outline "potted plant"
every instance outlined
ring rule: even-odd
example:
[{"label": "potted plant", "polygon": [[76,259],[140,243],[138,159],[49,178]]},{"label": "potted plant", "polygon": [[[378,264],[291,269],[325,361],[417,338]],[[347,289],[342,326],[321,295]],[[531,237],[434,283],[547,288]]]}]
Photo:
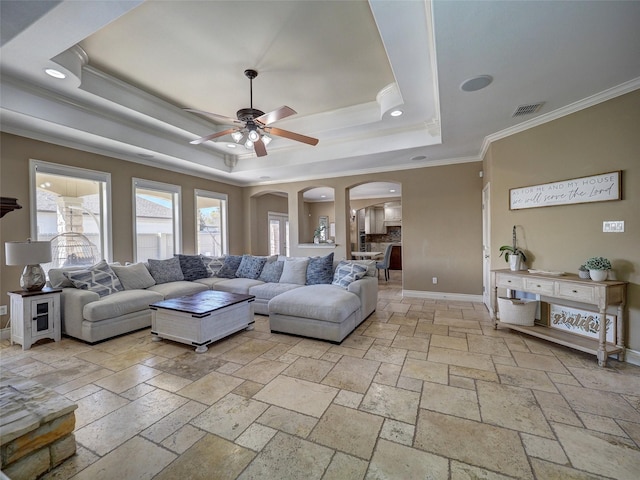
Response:
[{"label": "potted plant", "polygon": [[322,236],[323,231],[324,233],[325,227],[324,225],[320,225],[315,229],[314,234],[314,243],[318,244],[319,243],[321,242]]},{"label": "potted plant", "polygon": [[579,267],[578,272],[579,277],[583,279],[589,279],[590,277],[589,270],[584,264]]},{"label": "potted plant", "polygon": [[512,245],[504,245],[499,248],[501,257],[504,253],[505,260],[510,264],[510,270],[515,271],[521,270],[523,264],[526,260],[526,256],[523,250],[517,247],[516,231],[516,227],[514,224],[512,232]]},{"label": "potted plant", "polygon": [[603,257],[591,257],[585,262],[585,266],[589,271],[590,276],[592,280],[597,281],[603,281],[607,279],[608,272],[611,268],[611,264],[609,260]]}]

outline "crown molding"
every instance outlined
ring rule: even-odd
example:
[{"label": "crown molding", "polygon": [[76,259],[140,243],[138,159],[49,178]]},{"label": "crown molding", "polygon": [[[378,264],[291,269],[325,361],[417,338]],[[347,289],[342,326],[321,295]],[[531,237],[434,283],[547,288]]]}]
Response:
[{"label": "crown molding", "polygon": [[492,142],[499,140],[563,117],[631,92],[640,88],[640,77],[636,78],[573,103],[514,126],[505,129],[486,136],[483,141],[482,147],[479,155],[482,160],[485,156],[487,151]]}]

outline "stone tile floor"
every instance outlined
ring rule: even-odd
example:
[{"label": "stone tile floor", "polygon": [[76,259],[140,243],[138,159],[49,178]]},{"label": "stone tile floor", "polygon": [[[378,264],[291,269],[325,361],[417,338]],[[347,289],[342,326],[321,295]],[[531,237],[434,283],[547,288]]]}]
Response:
[{"label": "stone tile floor", "polygon": [[76,402],[77,455],[46,475],[47,479],[360,479],[560,479],[640,479],[640,367],[610,359],[608,369],[598,369],[595,357],[502,329],[494,330],[483,304],[402,298],[398,272],[393,272],[392,282],[380,282],[378,310],[340,345],[269,333],[268,318],[256,315],[256,330],[240,333],[212,345],[205,354],[195,354],[192,347],[167,341],[153,343],[148,329],[91,346],[65,337],[59,344],[44,340],[26,352],[4,340],[0,349],[0,371],[32,378]]}]

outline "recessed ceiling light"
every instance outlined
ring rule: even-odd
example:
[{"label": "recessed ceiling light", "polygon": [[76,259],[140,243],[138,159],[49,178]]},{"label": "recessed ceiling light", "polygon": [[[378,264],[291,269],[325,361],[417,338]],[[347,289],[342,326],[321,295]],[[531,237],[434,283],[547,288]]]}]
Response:
[{"label": "recessed ceiling light", "polygon": [[236,148],[236,144],[227,144],[227,147],[230,148]]},{"label": "recessed ceiling light", "polygon": [[486,87],[492,83],[493,79],[490,75],[479,75],[466,80],[460,85],[460,89],[466,92],[471,92],[476,91],[482,89]]},{"label": "recessed ceiling light", "polygon": [[400,110],[395,110],[390,113],[390,115],[393,117],[398,117],[402,115],[404,113]]},{"label": "recessed ceiling light", "polygon": [[45,69],[45,73],[50,76],[57,79],[62,79],[67,78],[65,74],[55,69],[50,68],[46,68],[48,69]]},{"label": "recessed ceiling light", "polygon": [[390,189],[389,191],[390,193],[394,193],[397,191],[394,189]]},{"label": "recessed ceiling light", "polygon": [[416,155],[418,156],[411,157],[411,159],[409,160],[416,161],[425,160],[427,157],[424,155]]},{"label": "recessed ceiling light", "polygon": [[326,198],[326,195],[322,194],[324,195],[321,195],[321,198]]}]

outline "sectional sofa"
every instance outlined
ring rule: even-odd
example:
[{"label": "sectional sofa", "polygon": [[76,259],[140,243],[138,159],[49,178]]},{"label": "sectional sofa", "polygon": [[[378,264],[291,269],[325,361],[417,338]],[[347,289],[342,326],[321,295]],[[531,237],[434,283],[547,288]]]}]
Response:
[{"label": "sectional sofa", "polygon": [[261,257],[248,255],[213,258],[197,255],[177,255],[173,258],[129,265],[108,264],[104,261],[88,268],[74,267],[49,270],[49,283],[51,287],[62,288],[61,301],[62,330],[64,334],[92,343],[151,326],[152,312],[148,305],[163,300],[193,294],[210,289],[255,296],[254,313],[269,315],[271,331],[311,337],[339,343],[375,310],[377,303],[377,275],[374,261],[346,261],[334,262],[332,253],[324,257]]}]

